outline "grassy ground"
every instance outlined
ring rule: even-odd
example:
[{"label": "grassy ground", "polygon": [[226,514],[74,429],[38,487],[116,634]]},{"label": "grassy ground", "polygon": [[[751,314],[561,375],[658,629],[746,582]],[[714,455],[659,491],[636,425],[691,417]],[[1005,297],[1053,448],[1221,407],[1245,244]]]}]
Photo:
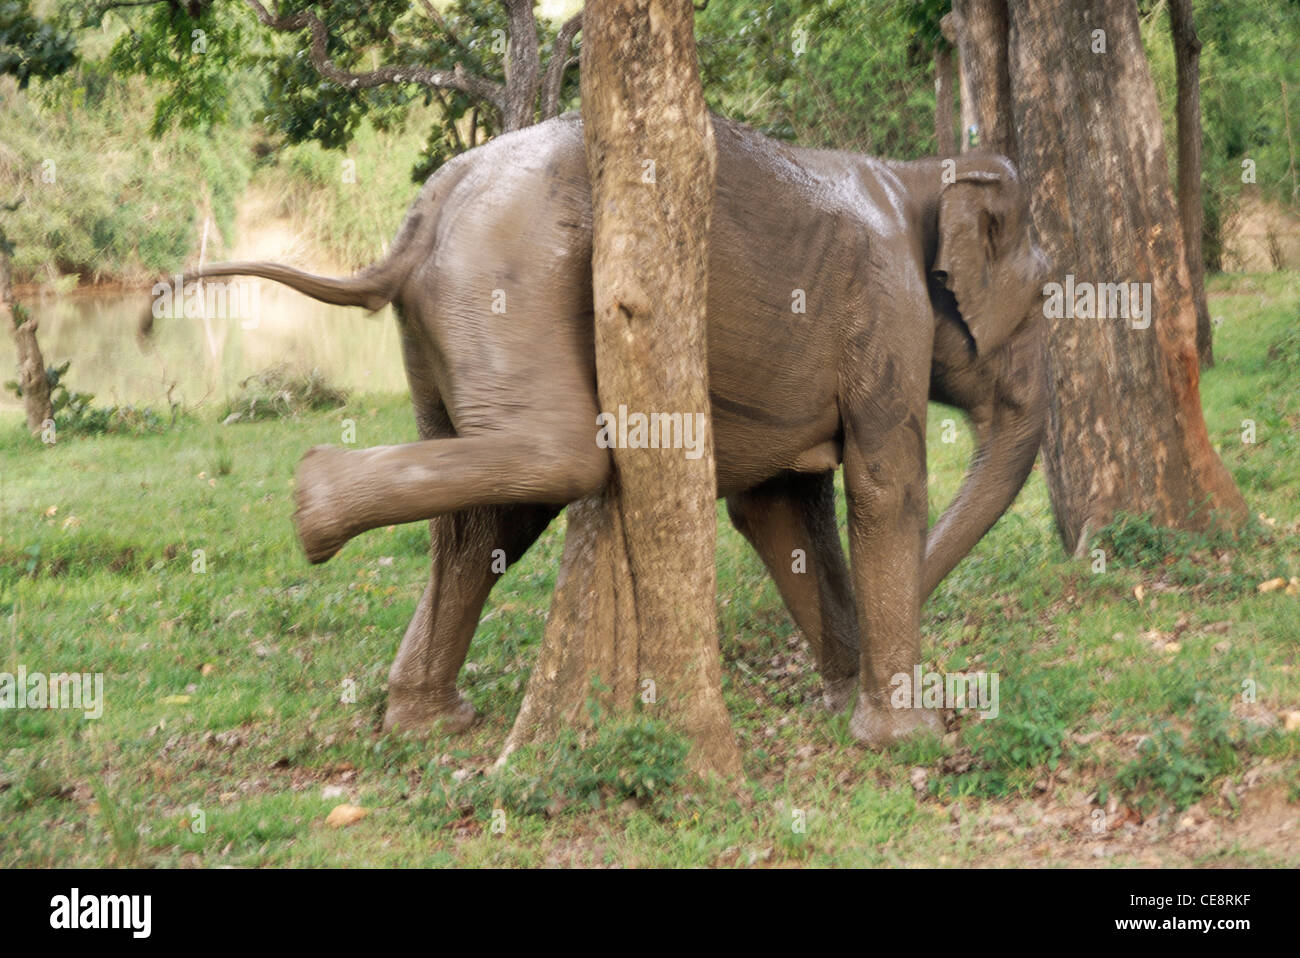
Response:
[{"label": "grassy ground", "polygon": [[[1256,589],[1261,581],[1300,574],[1296,425],[1300,418],[1300,275],[1216,278],[1211,311],[1224,320],[1203,392],[1210,432],[1260,520],[1236,539],[1174,535],[1131,518],[1106,530],[1106,571],[1062,555],[1038,470],[1012,510],[943,585],[924,610],[925,657],[937,670],[992,670],[1000,675],[1000,717],[952,716],[946,739],[874,755],[851,744],[846,718],[823,713],[809,657],[758,561],[723,519],[720,524],[718,608],[728,702],[745,756],[747,781],[737,793],[680,778],[674,740],[643,722],[577,747],[522,757],[518,771],[498,781],[483,777],[514,717],[541,634],[564,531],[558,522],[496,588],[461,680],[484,719],[465,735],[421,740],[378,733],[387,668],[424,582],[428,533],[421,524],[365,534],[324,567],[309,567],[294,546],[289,519],[292,468],[308,445],[339,441],[343,419],[353,419],[363,446],[414,438],[404,397],[366,397],[297,419],[219,427],[210,408],[159,434],[71,438],[35,453],[12,416],[0,425],[0,670],[104,672],[106,708],[98,721],[61,711],[0,712],[0,865],[321,865],[556,864],[707,865],[1300,864],[1300,737],[1284,725],[1300,704],[1300,596]],[[933,510],[952,496],[970,452],[963,423],[953,444],[941,441],[946,410],[935,408],[929,422]],[[366,807],[369,816],[345,829],[325,824],[330,810],[343,802]],[[1256,443],[1242,443],[1244,419],[1255,421]]]}]

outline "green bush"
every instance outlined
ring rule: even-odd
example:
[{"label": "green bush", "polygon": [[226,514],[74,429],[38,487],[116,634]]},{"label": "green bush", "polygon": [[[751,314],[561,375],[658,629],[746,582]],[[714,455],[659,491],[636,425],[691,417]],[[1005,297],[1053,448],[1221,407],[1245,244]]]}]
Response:
[{"label": "green bush", "polygon": [[1137,757],[1119,769],[1114,780],[1114,789],[1126,796],[1133,805],[1144,812],[1164,802],[1181,811],[1209,793],[1218,779],[1238,769],[1240,762],[1238,753],[1257,739],[1277,733],[1261,729],[1250,729],[1234,718],[1226,706],[1198,687],[1190,695],[1190,728],[1187,734],[1165,721],[1158,722],[1151,736],[1140,742]]},{"label": "green bush", "polygon": [[976,722],[963,737],[971,752],[970,768],[937,780],[933,788],[955,795],[982,795],[995,798],[1026,791],[1043,769],[1055,770],[1065,756],[1068,736],[1076,720],[1085,713],[1090,700],[1081,682],[1055,682],[1053,687],[1033,686],[1018,688],[1000,702],[998,718]]},{"label": "green bush", "polygon": [[345,389],[331,384],[319,368],[301,372],[281,363],[255,374],[240,382],[240,394],[225,406],[220,419],[231,422],[252,422],[257,420],[294,418],[303,412],[333,409],[346,405],[348,394]]},{"label": "green bush", "polygon": [[[72,361],[66,361],[58,366],[46,367],[46,377],[49,387],[56,436],[71,435],[137,434],[163,431],[175,422],[180,413],[179,405],[173,405],[169,417],[165,418],[152,408],[128,405],[93,406],[94,395],[70,390],[64,379]],[[4,387],[20,398],[23,394],[21,386],[17,381],[5,381]]]},{"label": "green bush", "polygon": [[430,788],[419,804],[418,815],[434,828],[470,816],[487,821],[495,808],[521,815],[555,815],[576,806],[597,808],[631,799],[653,805],[683,777],[689,745],[683,737],[660,721],[641,716],[605,722],[587,736],[585,745],[576,732],[566,732],[555,744],[517,750],[506,766],[485,775],[473,775],[457,783],[448,767],[435,765],[429,767]]}]

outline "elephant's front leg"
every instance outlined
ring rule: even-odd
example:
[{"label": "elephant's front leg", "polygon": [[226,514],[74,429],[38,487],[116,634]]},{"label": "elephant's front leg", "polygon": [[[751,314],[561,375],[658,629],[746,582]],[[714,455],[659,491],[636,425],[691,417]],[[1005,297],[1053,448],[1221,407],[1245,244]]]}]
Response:
[{"label": "elephant's front leg", "polygon": [[[844,466],[853,582],[861,636],[860,689],[849,729],[857,740],[874,747],[883,747],[907,735],[929,728],[941,732],[944,723],[936,711],[920,709],[919,695],[900,705],[893,700],[899,675],[912,682],[914,666],[920,664],[920,633],[921,577],[926,531],[927,507],[924,434],[925,405],[901,413],[897,399],[869,404],[870,414],[847,416]],[[891,421],[881,423],[882,406]]]},{"label": "elephant's front leg", "polygon": [[814,474],[787,474],[778,476],[753,489],[728,497],[727,506],[732,522],[756,550],[775,581],[791,615],[812,648],[823,683],[826,709],[839,713],[852,701],[858,685],[859,639],[851,586],[834,515],[834,472]]}]

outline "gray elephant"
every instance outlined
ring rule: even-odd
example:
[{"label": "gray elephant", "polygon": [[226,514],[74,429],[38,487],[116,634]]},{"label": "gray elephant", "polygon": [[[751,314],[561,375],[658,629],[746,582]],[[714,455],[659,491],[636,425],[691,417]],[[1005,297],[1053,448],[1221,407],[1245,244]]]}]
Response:
[{"label": "gray elephant", "polygon": [[[787,146],[720,117],[713,120],[719,162],[709,252],[708,361],[718,484],[734,523],[758,550],[816,655],[830,708],[842,708],[857,694],[851,729],[858,740],[877,746],[941,721],[934,711],[890,707],[890,679],[920,663],[920,604],[1013,501],[1033,465],[1044,426],[1044,354],[1036,306],[1047,264],[1031,243],[1025,200],[1015,168],[1004,157],[982,154],[907,163]],[[318,446],[306,453],[297,473],[295,524],[309,560],[324,562],[354,536],[380,526],[431,518],[433,570],[390,673],[386,727],[466,726],[474,714],[455,682],[492,584],[495,549],[515,562],[565,504],[604,489],[612,468],[608,451],[598,444],[592,311],[590,195],[580,118],[569,115],[495,139],[447,163],[424,185],[385,260],[348,279],[324,278],[271,263],[220,263],[188,277],[251,275],[279,281],[321,301],[376,309],[394,303],[421,441],[360,451]],[[925,424],[929,397],[966,410],[977,434],[977,450],[962,489],[928,535]],[[846,566],[835,527],[832,475],[842,461],[848,506],[851,571]],[[807,554],[807,571],[792,571],[792,550]]]}]

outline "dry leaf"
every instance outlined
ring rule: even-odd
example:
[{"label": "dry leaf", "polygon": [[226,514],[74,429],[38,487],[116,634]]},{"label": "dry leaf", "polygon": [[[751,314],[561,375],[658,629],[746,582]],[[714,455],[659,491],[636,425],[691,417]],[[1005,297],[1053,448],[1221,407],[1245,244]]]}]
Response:
[{"label": "dry leaf", "polygon": [[335,828],[347,827],[359,821],[368,815],[369,811],[362,807],[349,804],[342,804],[335,807],[329,814],[326,820],[326,824]]},{"label": "dry leaf", "polygon": [[187,704],[192,700],[190,695],[177,694],[167,696],[162,699],[162,704],[171,705],[180,705]]},{"label": "dry leaf", "polygon": [[1300,730],[1300,710],[1291,710],[1283,714],[1284,727],[1287,732]]},{"label": "dry leaf", "polygon": [[1260,583],[1257,587],[1258,592],[1262,594],[1274,591],[1287,585],[1287,580],[1281,577],[1277,577]]},{"label": "dry leaf", "polygon": [[1138,602],[1140,602],[1144,599],[1146,592],[1145,588],[1139,584],[1134,589],[1134,594]]}]

